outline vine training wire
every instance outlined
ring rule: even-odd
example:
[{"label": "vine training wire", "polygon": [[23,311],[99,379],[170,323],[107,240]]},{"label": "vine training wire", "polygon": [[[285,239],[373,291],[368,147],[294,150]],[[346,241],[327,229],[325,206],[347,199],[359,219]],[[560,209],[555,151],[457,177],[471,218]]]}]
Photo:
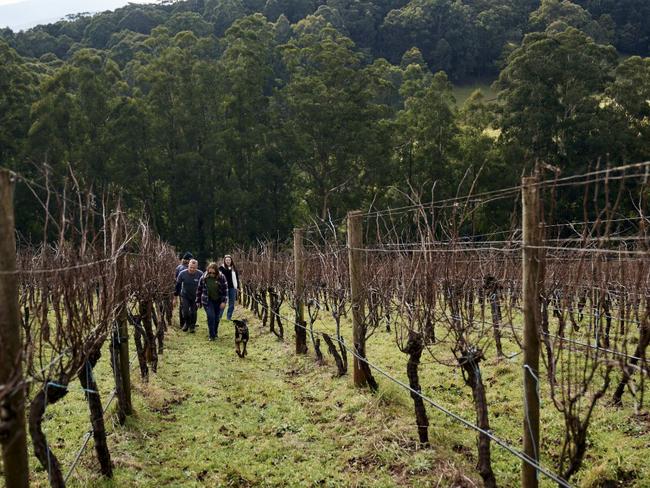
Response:
[{"label": "vine training wire", "polygon": [[[386,378],[415,395],[439,411],[452,418],[466,427],[476,431],[488,437],[498,445],[519,459],[533,467],[538,471],[559,485],[565,488],[571,488],[571,485],[565,480],[543,466],[538,462],[519,450],[513,447],[498,437],[490,431],[485,430],[446,408],[405,383],[378,366],[361,356],[355,351],[347,346],[344,341],[337,338],[332,338],[355,357]],[[303,329],[307,332],[311,332],[309,328],[296,322],[292,319],[277,313],[269,307],[267,307],[269,311],[278,317],[294,325]],[[250,298],[264,307],[266,306],[254,297],[249,295]],[[322,331],[314,330],[313,333],[320,336],[324,334]]]}]

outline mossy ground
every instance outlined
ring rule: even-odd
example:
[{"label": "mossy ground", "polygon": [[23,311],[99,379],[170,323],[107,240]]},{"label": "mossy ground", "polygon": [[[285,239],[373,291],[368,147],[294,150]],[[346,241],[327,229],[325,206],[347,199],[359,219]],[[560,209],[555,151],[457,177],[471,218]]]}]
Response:
[{"label": "mossy ground", "polygon": [[[146,385],[139,381],[137,370],[133,369],[135,415],[123,426],[116,425],[112,406],[107,423],[109,444],[115,467],[115,479],[107,483],[97,476],[91,440],[69,486],[109,487],[219,486],[481,486],[475,466],[475,435],[429,407],[431,448],[422,449],[416,441],[412,401],[406,391],[377,374],[380,390],[375,394],[353,388],[350,377],[332,378],[335,367],[329,358],[325,366],[316,366],[312,354],[299,358],[293,352],[293,330],[287,323],[287,340],[283,343],[261,327],[258,320],[240,308],[238,313],[250,319],[249,357],[242,360],[235,355],[232,323],[222,322],[219,341],[208,343],[204,314],[200,312],[200,329],[194,336],[171,329],[157,374]],[[586,464],[573,482],[584,487],[611,486],[650,487],[650,439],[648,419],[636,418],[630,409],[616,409],[603,405],[598,407],[593,421]],[[485,361],[482,372],[487,389],[493,431],[516,446],[520,445],[522,404],[519,356],[508,361]],[[45,427],[51,445],[67,469],[89,425],[82,392],[76,389],[48,409]],[[470,393],[456,369],[440,365],[424,354],[420,380],[425,394],[471,421],[474,417]],[[406,357],[397,350],[393,335],[379,330],[368,342],[368,357],[404,381]],[[563,429],[561,418],[542,394],[543,463],[552,468]],[[519,487],[519,461],[493,444],[493,463],[500,486]],[[105,400],[113,386],[106,354],[95,370]],[[47,474],[33,457],[31,463],[34,486],[47,486]],[[326,319],[315,324],[319,329],[331,329],[333,324]],[[513,354],[518,348],[509,343],[507,351]]]}]

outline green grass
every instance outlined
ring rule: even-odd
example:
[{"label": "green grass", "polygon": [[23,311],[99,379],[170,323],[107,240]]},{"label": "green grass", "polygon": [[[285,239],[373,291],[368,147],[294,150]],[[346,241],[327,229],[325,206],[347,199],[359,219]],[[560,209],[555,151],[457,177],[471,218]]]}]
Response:
[{"label": "green grass", "polygon": [[[137,372],[133,369],[135,414],[123,428],[116,424],[114,415],[108,416],[109,444],[115,467],[115,479],[109,483],[98,478],[91,441],[69,486],[129,486],[148,487],[173,486],[429,486],[431,479],[440,479],[443,486],[464,478],[476,479],[471,464],[452,450],[452,440],[442,431],[436,439],[442,444],[435,449],[422,450],[414,441],[411,430],[410,401],[401,390],[386,384],[379,395],[353,389],[348,378],[333,379],[331,365],[317,367],[310,356],[297,358],[292,353],[292,344],[279,342],[252,321],[249,358],[242,360],[234,354],[232,324],[223,322],[220,340],[209,344],[202,314],[200,331],[195,336],[171,330],[158,374],[146,385],[139,382]],[[48,408],[45,429],[53,448],[67,470],[87,428],[87,412],[81,391],[73,389],[64,399]],[[112,382],[106,356],[97,364],[96,375],[105,399],[111,390]],[[34,486],[47,486],[47,476],[33,457],[31,463]]]},{"label": "green grass", "polygon": [[[613,392],[613,387],[597,406],[591,423],[586,456],[582,470],[570,481],[577,486],[590,487],[623,486],[636,487],[650,487],[650,467],[645,459],[650,453],[650,416],[635,416],[628,392],[624,398],[625,408],[617,409],[607,403]],[[489,402],[491,429],[502,439],[519,448],[521,441],[523,402],[521,364],[521,356],[517,355],[509,360],[490,359],[480,364]],[[420,378],[424,394],[468,420],[474,421],[475,417],[470,389],[465,385],[457,368],[444,366],[425,353],[422,359]],[[562,416],[553,406],[547,382],[543,380],[541,386],[542,464],[555,472],[564,429]],[[445,436],[438,444],[450,445],[454,450],[466,455],[473,469],[475,462],[475,435],[428,406],[431,434],[434,439],[443,432]],[[393,335],[379,330],[370,340],[367,348],[369,360],[381,366],[402,381],[407,382],[405,367],[406,357],[397,350]],[[492,444],[493,465],[500,486],[519,486],[519,462],[503,449]],[[400,415],[412,416],[412,404],[405,391],[377,375],[381,391],[388,389],[393,397],[403,405]],[[454,364],[449,344],[440,344],[432,347],[437,358]],[[317,329],[334,332],[334,322],[324,315],[316,324]],[[515,342],[504,338],[504,352],[509,356],[521,351]],[[351,323],[344,319],[343,326],[346,343],[351,344]],[[412,440],[416,436],[412,425],[407,427],[406,433]],[[487,349],[487,358],[495,358],[495,352]],[[545,480],[541,486],[555,486]],[[619,376],[615,373],[612,378],[613,385]],[[541,377],[546,374],[542,365]],[[291,316],[290,311],[286,309],[285,314]],[[515,321],[521,321],[521,317],[515,317]]]},{"label": "green grass", "polygon": [[497,95],[497,91],[492,88],[493,80],[479,80],[474,82],[459,84],[453,86],[453,94],[456,100],[457,105],[461,107],[474,91],[480,89],[483,95],[485,100],[495,99]]},{"label": "green grass", "polygon": [[[146,385],[139,382],[137,370],[133,369],[135,414],[124,427],[117,425],[113,413],[108,417],[109,445],[116,470],[113,482],[98,479],[91,441],[69,486],[85,487],[242,486],[481,486],[476,470],[475,435],[429,406],[431,448],[422,449],[416,441],[412,401],[405,390],[376,374],[381,389],[375,394],[353,388],[350,377],[332,378],[335,367],[330,357],[324,366],[318,366],[311,355],[297,358],[293,351],[293,328],[285,323],[288,338],[284,344],[259,326],[259,321],[240,308],[238,312],[250,319],[249,357],[243,360],[234,355],[232,324],[222,323],[220,340],[208,343],[204,312],[200,312],[200,332],[191,336],[172,329],[156,376]],[[650,487],[648,422],[633,416],[631,409],[615,409],[602,405],[597,408],[591,428],[590,445],[585,465],[573,483],[585,487],[611,486]],[[518,447],[521,433],[521,381],[519,356],[509,361],[485,361],[482,370],[489,400],[492,430]],[[48,409],[45,428],[52,446],[67,470],[88,426],[87,411],[81,391],[76,390]],[[473,422],[474,418],[471,395],[457,369],[440,365],[425,353],[420,375],[425,394]],[[397,350],[393,335],[379,330],[368,342],[368,358],[404,381],[406,357]],[[561,418],[542,389],[543,464],[552,468],[562,430]],[[493,444],[493,463],[500,486],[519,487],[519,461]],[[106,354],[95,369],[104,399],[113,387]],[[33,486],[47,486],[47,475],[32,457]],[[333,322],[323,315],[316,328],[332,330]],[[350,323],[344,322],[346,340],[350,343]],[[506,342],[507,352],[516,352],[517,346]],[[443,356],[449,348],[442,345],[436,350]]]}]

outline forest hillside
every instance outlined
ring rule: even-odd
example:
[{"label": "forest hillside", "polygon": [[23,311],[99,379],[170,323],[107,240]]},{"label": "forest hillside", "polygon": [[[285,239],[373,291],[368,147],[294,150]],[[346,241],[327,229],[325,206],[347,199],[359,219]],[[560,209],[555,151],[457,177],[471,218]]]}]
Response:
[{"label": "forest hillside", "polygon": [[650,488],[650,419],[646,389],[650,373],[650,0],[168,0],[95,13],[81,12],[25,30],[0,29],[0,486],[27,487],[397,487]]},{"label": "forest hillside", "polygon": [[[0,161],[28,176],[37,175],[36,166],[46,162],[55,178],[62,178],[70,164],[87,185],[99,193],[113,185],[119,186],[129,210],[146,216],[164,239],[202,255],[266,237],[285,238],[293,226],[318,218],[341,217],[350,209],[403,204],[414,196],[430,201],[434,181],[436,198],[448,196],[475,180],[475,190],[490,190],[513,182],[539,161],[568,175],[598,165],[644,160],[649,157],[650,41],[650,3],[644,0],[328,0],[183,0],[128,6],[94,15],[80,15],[20,32],[0,30]],[[39,222],[18,218],[22,236],[39,235]],[[492,84],[489,94],[468,93],[467,86]],[[31,214],[26,201],[17,211]]]}]

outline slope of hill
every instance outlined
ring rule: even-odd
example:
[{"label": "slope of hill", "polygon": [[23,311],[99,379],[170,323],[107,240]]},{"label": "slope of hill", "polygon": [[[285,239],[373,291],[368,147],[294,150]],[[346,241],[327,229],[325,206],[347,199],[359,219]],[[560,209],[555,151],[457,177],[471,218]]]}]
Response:
[{"label": "slope of hill", "polygon": [[20,0],[13,2],[0,2],[0,27],[8,27],[15,31],[25,30],[41,24],[53,23],[70,15],[88,12],[93,13],[119,8],[129,3],[153,3],[154,0],[104,0],[58,0],[54,2],[47,0]]},{"label": "slope of hill", "polygon": [[[650,154],[647,101],[650,90],[650,60],[628,54],[646,42],[637,54],[646,55],[650,15],[629,16],[633,8],[642,13],[650,3],[627,0],[621,3],[547,0],[283,0],[170,0],[148,5],[129,5],[115,10],[40,26],[18,33],[0,28],[0,160],[22,173],[34,174],[33,163],[47,162],[62,179],[69,164],[99,193],[118,184],[132,211],[146,214],[162,237],[204,259],[266,235],[289,235],[293,227],[316,216],[338,218],[352,209],[406,204],[404,194],[430,200],[433,181],[437,198],[451,197],[476,177],[475,191],[490,191],[517,184],[520,174],[540,160],[568,174],[583,172],[590,165],[647,160]],[[19,229],[24,236],[41,235],[38,222],[29,219],[29,205],[23,205]],[[474,233],[494,231],[496,215],[484,215],[472,223]],[[499,79],[492,92],[476,82]],[[558,202],[570,221],[572,201]],[[36,0],[25,0],[14,5],[39,5]],[[480,86],[484,96],[472,93]]]}]

